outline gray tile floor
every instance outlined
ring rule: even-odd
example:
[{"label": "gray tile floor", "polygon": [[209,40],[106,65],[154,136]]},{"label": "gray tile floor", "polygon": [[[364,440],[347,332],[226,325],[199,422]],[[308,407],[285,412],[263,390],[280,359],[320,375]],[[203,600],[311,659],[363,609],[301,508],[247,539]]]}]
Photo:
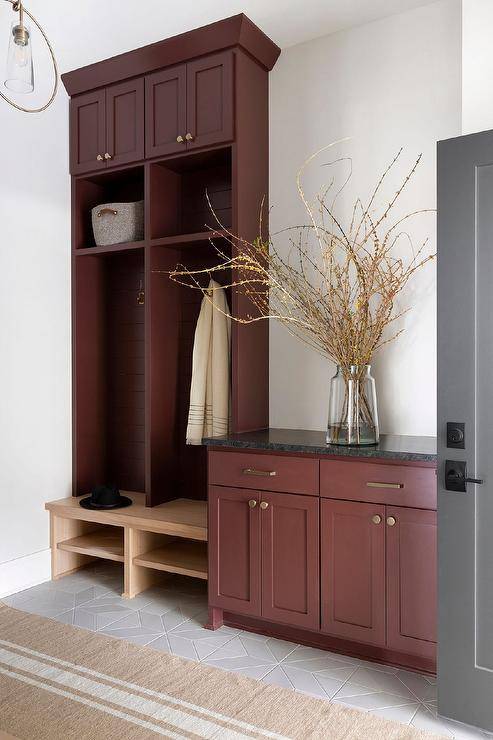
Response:
[{"label": "gray tile floor", "polygon": [[203,628],[207,613],[206,583],[183,577],[163,577],[162,585],[150,589],[131,600],[121,599],[122,571],[119,564],[101,562],[94,566],[54,582],[47,582],[4,599],[5,603],[15,608],[166,652],[324,699],[338,702],[356,709],[372,713],[448,737],[467,739],[491,737],[478,731],[439,719],[436,714],[436,685],[434,679],[414,673],[225,627],[213,632]]}]

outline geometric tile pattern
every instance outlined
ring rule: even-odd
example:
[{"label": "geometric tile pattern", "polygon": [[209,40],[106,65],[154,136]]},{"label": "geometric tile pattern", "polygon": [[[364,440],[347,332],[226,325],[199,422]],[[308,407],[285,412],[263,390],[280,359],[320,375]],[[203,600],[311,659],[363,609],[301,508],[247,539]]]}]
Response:
[{"label": "geometric tile pattern", "polygon": [[207,613],[207,585],[202,581],[184,577],[163,575],[163,582],[131,600],[121,599],[122,579],[121,565],[102,561],[93,566],[54,582],[47,582],[4,599],[5,603],[16,608],[121,639],[247,676],[323,699],[333,701],[457,740],[476,740],[491,737],[485,733],[437,717],[435,679],[426,676],[227,627],[212,632],[203,628]]}]

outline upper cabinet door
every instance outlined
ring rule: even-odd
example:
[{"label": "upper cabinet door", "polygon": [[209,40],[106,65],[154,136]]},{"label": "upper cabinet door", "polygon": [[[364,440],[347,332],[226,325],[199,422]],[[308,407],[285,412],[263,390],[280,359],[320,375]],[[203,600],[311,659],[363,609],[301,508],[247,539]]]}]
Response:
[{"label": "upper cabinet door", "polygon": [[73,97],[70,102],[70,170],[73,175],[105,168],[107,163],[104,157],[106,149],[105,89]]},{"label": "upper cabinet door", "polygon": [[437,516],[435,511],[420,510],[400,507],[387,507],[387,644],[390,649],[434,659],[436,652],[437,592]]},{"label": "upper cabinet door", "polygon": [[319,631],[320,623],[319,594],[319,499],[311,496],[263,492],[260,513],[262,537],[262,617],[274,621]]},{"label": "upper cabinet door", "polygon": [[383,505],[325,499],[321,503],[321,583],[322,605],[322,631],[335,636],[380,646],[385,646],[385,509]]},{"label": "upper cabinet door", "polygon": [[106,131],[107,129],[105,156],[108,166],[119,165],[144,159],[144,78],[140,78],[111,86],[106,89]]},{"label": "upper cabinet door", "polygon": [[258,491],[213,486],[209,486],[208,504],[209,508],[209,604],[240,614],[260,616],[260,591],[261,583],[260,560],[260,495]]},{"label": "upper cabinet door", "polygon": [[146,157],[164,156],[186,149],[186,64],[178,66],[155,73],[146,77]]},{"label": "upper cabinet door", "polygon": [[232,140],[234,136],[233,111],[234,107],[234,95],[233,72],[234,57],[232,51],[227,51],[202,58],[187,64],[187,142],[188,148],[194,148],[207,146]]}]

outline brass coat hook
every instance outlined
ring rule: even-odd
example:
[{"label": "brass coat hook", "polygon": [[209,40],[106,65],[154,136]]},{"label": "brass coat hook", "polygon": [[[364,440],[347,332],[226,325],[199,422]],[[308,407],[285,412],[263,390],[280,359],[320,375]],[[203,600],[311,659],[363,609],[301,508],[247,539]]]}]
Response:
[{"label": "brass coat hook", "polygon": [[143,284],[141,279],[139,285],[139,290],[137,296],[137,304],[140,305],[144,305],[145,303],[145,292],[143,288]]}]

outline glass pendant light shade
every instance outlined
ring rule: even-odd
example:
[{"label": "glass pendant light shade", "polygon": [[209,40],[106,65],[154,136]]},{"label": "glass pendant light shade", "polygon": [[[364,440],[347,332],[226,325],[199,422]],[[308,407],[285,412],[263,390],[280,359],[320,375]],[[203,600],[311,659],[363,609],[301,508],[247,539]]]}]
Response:
[{"label": "glass pendant light shade", "polygon": [[18,93],[31,93],[34,89],[34,73],[32,55],[32,46],[30,30],[23,22],[16,21],[12,23],[9,44],[5,85],[8,89]]}]

